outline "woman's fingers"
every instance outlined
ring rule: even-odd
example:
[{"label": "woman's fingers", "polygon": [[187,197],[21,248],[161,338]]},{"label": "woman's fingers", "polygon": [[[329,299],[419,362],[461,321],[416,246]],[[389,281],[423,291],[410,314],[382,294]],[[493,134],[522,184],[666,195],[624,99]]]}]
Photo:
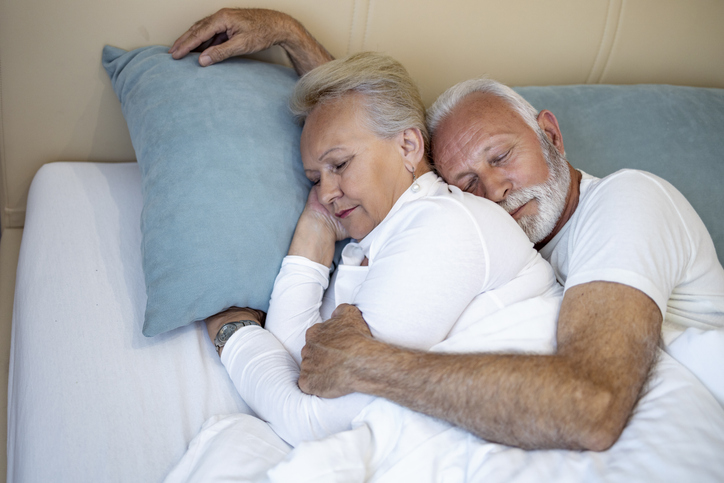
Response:
[{"label": "woman's fingers", "polygon": [[324,221],[329,228],[334,234],[336,241],[343,240],[350,237],[349,235],[344,227],[339,220],[334,217],[320,201],[318,195],[318,187],[314,186],[310,191],[305,210],[312,212],[320,219]]}]

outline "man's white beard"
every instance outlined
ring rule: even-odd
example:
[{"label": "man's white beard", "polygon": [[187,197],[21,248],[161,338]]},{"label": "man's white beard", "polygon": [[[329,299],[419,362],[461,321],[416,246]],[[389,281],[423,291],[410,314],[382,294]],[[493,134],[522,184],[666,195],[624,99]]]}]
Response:
[{"label": "man's white beard", "polygon": [[509,214],[533,199],[537,201],[538,213],[524,216],[517,220],[519,225],[534,244],[546,238],[553,230],[565,207],[570,180],[570,172],[566,159],[543,134],[544,141],[542,141],[544,156],[549,169],[549,178],[543,183],[530,187],[518,189],[507,196],[505,200],[498,202]]}]

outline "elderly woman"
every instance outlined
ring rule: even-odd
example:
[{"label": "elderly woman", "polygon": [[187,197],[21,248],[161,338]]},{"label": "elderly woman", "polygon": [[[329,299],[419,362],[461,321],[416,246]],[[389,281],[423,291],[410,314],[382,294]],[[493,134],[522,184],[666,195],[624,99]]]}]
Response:
[{"label": "elderly woman", "polygon": [[[352,419],[375,398],[356,393],[336,399],[323,399],[302,393],[296,384],[306,329],[330,317],[337,304],[354,303],[362,312],[374,336],[388,342],[426,351],[456,335],[469,342],[468,351],[493,332],[498,336],[516,321],[492,322],[487,330],[485,321],[506,308],[535,297],[550,303],[536,316],[541,328],[532,338],[537,341],[520,349],[551,350],[555,343],[555,319],[560,293],[550,266],[541,258],[513,219],[496,204],[446,185],[431,169],[426,158],[427,133],[424,121],[424,107],[417,90],[403,66],[388,57],[368,52],[325,64],[300,79],[291,101],[292,111],[305,121],[300,146],[306,175],[314,184],[274,287],[265,329],[258,324],[261,314],[244,309],[232,310],[208,320],[209,334],[243,400],[285,440],[293,445],[349,429]],[[336,241],[351,237],[355,240],[344,248],[341,262],[330,283],[329,276]]]}]

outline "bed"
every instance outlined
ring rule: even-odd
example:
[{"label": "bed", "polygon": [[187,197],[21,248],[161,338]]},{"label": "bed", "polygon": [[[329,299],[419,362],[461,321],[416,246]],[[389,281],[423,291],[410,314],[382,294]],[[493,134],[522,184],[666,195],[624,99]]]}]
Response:
[{"label": "bed", "polygon": [[[194,21],[227,5],[219,2],[57,2],[4,0],[0,6],[1,163],[0,314],[8,368],[7,481],[160,481],[177,463],[205,421],[215,415],[252,413],[236,393],[207,338],[203,324],[195,322],[149,337],[143,335],[148,297],[144,281],[141,219],[144,203],[144,168],[138,162],[121,105],[101,61],[103,45],[110,44],[126,49],[170,43]],[[386,51],[403,62],[419,84],[427,104],[453,82],[484,74],[515,86],[537,107],[551,109],[559,118],[572,165],[598,176],[626,167],[650,170],[677,185],[704,219],[721,256],[724,251],[724,226],[720,216],[724,119],[724,6],[706,1],[680,1],[514,2],[414,2],[415,27],[405,28],[396,21],[414,4],[407,1],[328,1],[311,5],[279,0],[254,4],[287,11],[302,21],[335,56],[370,49]],[[632,426],[610,453],[528,452],[496,446],[478,474],[497,481],[618,481],[642,479],[716,481],[724,480],[724,419],[721,415],[724,401],[724,336],[691,329],[667,346],[666,364],[676,367],[676,385],[656,378],[636,417],[645,422]],[[687,410],[656,402],[677,393],[686,408],[698,404],[712,415],[707,421],[687,421]],[[282,51],[271,49],[257,58],[285,65]],[[409,468],[399,467],[402,475],[413,476]],[[394,481],[399,472],[379,476]]]}]

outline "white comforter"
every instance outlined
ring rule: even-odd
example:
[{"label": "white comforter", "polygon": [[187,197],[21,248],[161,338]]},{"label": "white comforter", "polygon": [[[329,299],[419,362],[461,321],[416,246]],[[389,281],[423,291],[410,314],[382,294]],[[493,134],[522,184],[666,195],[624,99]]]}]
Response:
[{"label": "white comforter", "polygon": [[[599,481],[679,481],[724,482],[724,409],[709,390],[687,369],[662,350],[647,391],[638,405],[634,415],[618,442],[608,451],[598,453],[556,450],[528,451],[486,442],[450,425],[380,399],[367,406],[354,421],[352,430],[290,448],[262,422],[248,415],[230,415],[211,418],[191,444],[188,452],[166,481],[352,482],[373,481],[377,482],[550,481],[562,482]],[[713,391],[722,394],[721,368],[724,355],[724,332],[701,332],[693,329],[679,338],[672,350],[704,367],[700,377],[711,382]],[[472,339],[467,333],[445,341],[436,350],[467,350]]]}]

